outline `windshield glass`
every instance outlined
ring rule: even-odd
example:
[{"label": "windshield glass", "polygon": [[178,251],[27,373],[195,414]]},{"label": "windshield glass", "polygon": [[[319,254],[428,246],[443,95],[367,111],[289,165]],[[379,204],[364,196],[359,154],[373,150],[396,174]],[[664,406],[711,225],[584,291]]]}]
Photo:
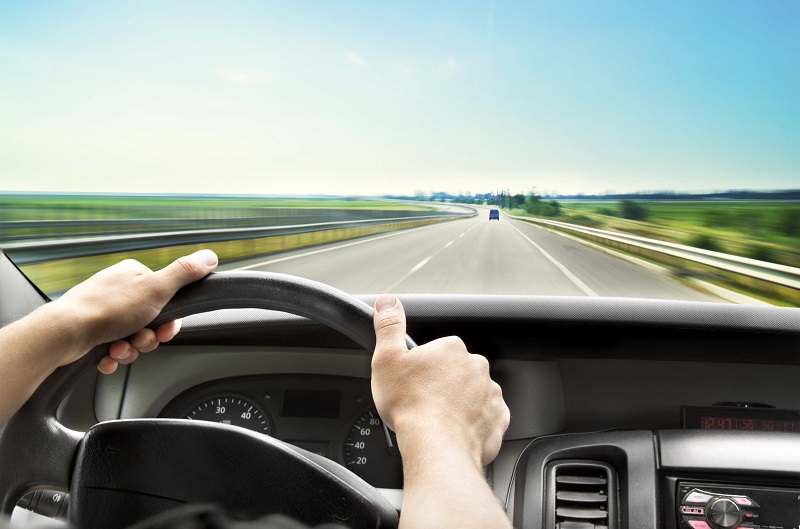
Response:
[{"label": "windshield glass", "polygon": [[800,305],[800,30],[800,4],[788,1],[635,3],[631,2],[64,2],[5,3],[0,10],[0,246],[43,291],[55,296],[104,267],[131,256],[156,269],[188,251],[210,246],[221,256],[221,269],[269,270],[311,277],[355,294],[387,292],[609,296]]}]

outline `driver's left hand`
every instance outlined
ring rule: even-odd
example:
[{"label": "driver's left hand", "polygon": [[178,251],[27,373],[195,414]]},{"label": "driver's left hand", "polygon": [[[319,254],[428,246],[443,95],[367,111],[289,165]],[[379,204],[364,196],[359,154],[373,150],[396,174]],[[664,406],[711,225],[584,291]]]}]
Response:
[{"label": "driver's left hand", "polygon": [[155,331],[144,327],[158,315],[166,304],[180,288],[204,277],[216,268],[219,260],[214,252],[206,249],[178,259],[163,269],[154,272],[137,260],[128,259],[101,271],[71,289],[51,304],[53,309],[57,307],[74,321],[73,333],[77,347],[65,347],[59,365],[67,364],[76,360],[95,346],[103,343],[112,342],[109,352],[98,364],[99,371],[108,374],[113,373],[119,364],[127,364],[135,361],[139,354],[152,351],[162,342],[170,341],[180,329],[180,319],[159,326]]}]

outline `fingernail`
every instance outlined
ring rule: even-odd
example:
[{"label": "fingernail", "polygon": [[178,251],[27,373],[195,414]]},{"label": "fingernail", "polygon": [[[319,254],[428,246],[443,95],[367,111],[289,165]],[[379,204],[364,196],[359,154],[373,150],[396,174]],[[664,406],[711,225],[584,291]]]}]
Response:
[{"label": "fingernail", "polygon": [[382,294],[376,301],[375,305],[378,313],[394,308],[397,303],[397,298],[392,295],[388,294]]},{"label": "fingernail", "polygon": [[213,266],[217,264],[218,260],[216,254],[212,251],[208,249],[204,249],[197,252],[197,256],[203,260],[207,266]]},{"label": "fingernail", "polygon": [[127,359],[130,355],[130,349],[127,350],[116,358],[118,360],[122,360]]}]

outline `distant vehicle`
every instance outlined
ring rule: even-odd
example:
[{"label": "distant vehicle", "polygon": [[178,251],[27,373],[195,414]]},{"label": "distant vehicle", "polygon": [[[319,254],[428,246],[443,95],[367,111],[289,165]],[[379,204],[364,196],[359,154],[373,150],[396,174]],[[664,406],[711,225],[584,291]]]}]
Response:
[{"label": "distant vehicle", "polygon": [[500,219],[499,210],[497,209],[491,209],[489,213],[489,220],[495,219],[499,221]]}]

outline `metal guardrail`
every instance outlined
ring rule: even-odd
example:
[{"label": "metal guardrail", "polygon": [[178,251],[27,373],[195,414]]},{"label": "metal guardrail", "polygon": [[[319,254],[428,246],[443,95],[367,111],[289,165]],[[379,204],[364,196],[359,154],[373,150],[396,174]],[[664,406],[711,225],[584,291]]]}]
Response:
[{"label": "metal guardrail", "polygon": [[694,263],[717,270],[769,283],[800,292],[800,268],[793,267],[717,252],[627,234],[586,227],[550,220],[507,215],[511,218],[545,226],[608,246],[633,248],[666,256],[670,258]]},{"label": "metal guardrail", "polygon": [[[38,241],[65,237],[83,237],[121,234],[146,233],[223,228],[237,228],[308,224],[323,222],[338,222],[364,220],[377,220],[395,218],[400,212],[396,210],[311,208],[274,208],[264,208],[260,215],[238,216],[156,218],[93,218],[71,219],[2,220],[2,211],[0,211],[0,240],[6,243],[30,240]],[[418,217],[432,215],[458,215],[449,211],[419,211],[409,210],[401,212],[403,217]]]},{"label": "metal guardrail", "polygon": [[406,224],[410,222],[431,221],[461,218],[477,215],[477,210],[472,213],[457,214],[445,213],[434,215],[398,217],[389,218],[260,227],[205,229],[83,237],[76,237],[64,239],[17,242],[2,245],[2,249],[11,256],[16,264],[21,265],[72,258],[174,246],[259,238],[315,232],[333,229],[340,229],[389,224]]}]

